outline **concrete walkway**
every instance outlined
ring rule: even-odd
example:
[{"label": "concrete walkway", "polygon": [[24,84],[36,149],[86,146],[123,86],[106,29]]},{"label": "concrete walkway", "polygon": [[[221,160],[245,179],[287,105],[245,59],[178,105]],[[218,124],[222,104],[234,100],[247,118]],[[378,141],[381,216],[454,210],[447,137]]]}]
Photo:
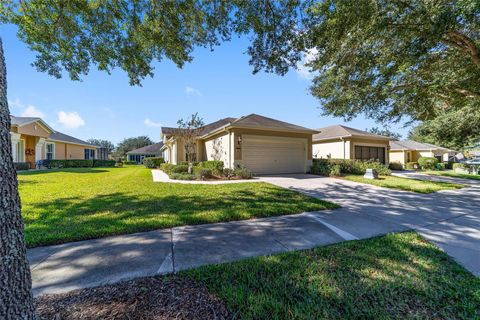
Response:
[{"label": "concrete walkway", "polygon": [[308,175],[292,175],[279,177],[262,177],[258,180],[295,190],[340,204],[343,208],[332,211],[323,211],[287,216],[223,223],[181,227],[38,248],[28,250],[32,271],[33,289],[35,294],[62,292],[78,288],[94,286],[142,276],[168,273],[207,264],[238,260],[243,258],[326,245],[343,241],[367,238],[392,232],[414,229],[438,245],[476,275],[480,275],[480,211],[478,205],[480,198],[480,187],[476,186],[453,191],[446,191],[425,195],[387,189],[341,180]]}]

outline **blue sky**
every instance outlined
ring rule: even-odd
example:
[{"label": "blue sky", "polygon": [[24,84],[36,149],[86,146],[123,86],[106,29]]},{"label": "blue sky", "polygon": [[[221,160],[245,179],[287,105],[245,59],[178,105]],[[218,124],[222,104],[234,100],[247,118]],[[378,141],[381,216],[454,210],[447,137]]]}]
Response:
[{"label": "blue sky", "polygon": [[[249,40],[241,38],[223,44],[212,52],[208,49],[198,48],[193,53],[194,61],[180,69],[167,60],[155,64],[155,77],[143,80],[143,87],[130,87],[126,74],[120,70],[115,70],[111,75],[93,70],[82,82],[72,81],[67,77],[58,79],[36,71],[31,65],[36,54],[29,50],[26,45],[17,39],[15,26],[3,25],[0,29],[4,47],[7,67],[8,97],[11,113],[18,116],[25,115],[41,116],[55,129],[82,139],[95,138],[107,139],[117,143],[127,137],[147,135],[155,141],[159,140],[160,125],[174,126],[179,118],[198,112],[206,123],[225,117],[235,117],[255,113],[312,128],[317,128],[334,124],[344,123],[344,119],[322,116],[319,102],[308,93],[310,82],[306,70],[297,71],[293,70],[283,77],[274,74],[260,73],[253,76],[246,52]],[[358,117],[345,125],[361,129],[378,126],[371,120]],[[405,136],[408,130],[399,125],[389,127]]]}]

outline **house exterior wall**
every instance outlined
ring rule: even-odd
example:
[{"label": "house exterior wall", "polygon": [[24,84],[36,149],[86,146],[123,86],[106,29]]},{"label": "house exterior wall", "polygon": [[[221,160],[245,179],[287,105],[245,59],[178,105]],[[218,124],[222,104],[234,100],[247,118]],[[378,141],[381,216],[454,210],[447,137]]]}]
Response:
[{"label": "house exterior wall", "polygon": [[50,133],[46,130],[40,125],[36,123],[32,123],[27,125],[19,127],[16,132],[25,135],[35,136],[37,137],[48,138],[49,134]]},{"label": "house exterior wall", "polygon": [[344,159],[350,159],[350,141],[343,140],[335,140],[333,141],[325,141],[313,143],[312,148],[312,153],[314,158],[321,158]]},{"label": "house exterior wall", "polygon": [[406,161],[406,152],[402,150],[396,150],[394,151],[389,151],[389,153],[390,163],[395,162],[397,162],[403,165],[405,165]]},{"label": "house exterior wall", "polygon": [[231,167],[231,157],[232,153],[231,138],[232,133],[228,132],[223,133],[208,139],[204,143],[203,153],[201,157],[202,160],[216,160],[223,161],[225,167]]}]

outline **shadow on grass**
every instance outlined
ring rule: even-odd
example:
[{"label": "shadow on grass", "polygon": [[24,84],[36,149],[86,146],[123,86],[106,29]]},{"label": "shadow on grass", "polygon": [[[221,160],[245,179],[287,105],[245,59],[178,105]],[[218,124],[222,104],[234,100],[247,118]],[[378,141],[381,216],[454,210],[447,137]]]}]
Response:
[{"label": "shadow on grass", "polygon": [[179,273],[204,284],[214,293],[226,302],[232,313],[241,318],[280,318],[316,319],[429,318],[472,319],[480,317],[480,279],[476,278],[456,263],[443,252],[414,233],[403,233],[366,240],[350,242],[309,250],[293,252],[266,257],[255,258],[228,264],[208,266]]},{"label": "shadow on grass", "polygon": [[29,247],[62,243],[72,241],[97,238],[109,235],[123,234],[184,225],[189,225],[238,220],[287,214],[291,214],[317,210],[324,208],[337,208],[334,204],[313,198],[307,201],[299,194],[290,190],[268,187],[262,192],[255,192],[248,190],[238,190],[224,194],[192,195],[185,194],[179,195],[134,195],[119,192],[105,195],[100,195],[84,200],[72,197],[34,204],[32,216],[27,213],[24,217],[26,225],[26,239]]}]

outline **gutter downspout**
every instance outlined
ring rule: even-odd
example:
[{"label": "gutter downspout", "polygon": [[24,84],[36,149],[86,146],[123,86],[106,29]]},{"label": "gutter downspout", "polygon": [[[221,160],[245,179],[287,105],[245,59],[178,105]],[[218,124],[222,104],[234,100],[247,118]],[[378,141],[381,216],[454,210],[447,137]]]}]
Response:
[{"label": "gutter downspout", "polygon": [[346,142],[343,137],[340,137],[340,138],[343,143],[343,158],[345,161],[346,157],[346,152],[345,148]]}]

